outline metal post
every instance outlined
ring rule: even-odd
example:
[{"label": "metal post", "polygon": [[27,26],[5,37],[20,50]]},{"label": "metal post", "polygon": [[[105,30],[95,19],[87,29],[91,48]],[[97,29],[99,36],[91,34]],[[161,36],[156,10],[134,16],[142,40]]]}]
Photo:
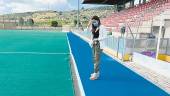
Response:
[{"label": "metal post", "polygon": [[5,29],[4,18],[4,14],[3,17],[3,29]]},{"label": "metal post", "polygon": [[135,53],[135,46],[136,42],[137,34],[136,35],[133,39],[133,44],[132,48],[133,46],[132,51],[132,55],[134,51]]},{"label": "metal post", "polygon": [[160,42],[161,38],[162,28],[164,23],[162,22],[164,22],[163,15],[161,15],[161,19],[159,31],[158,40],[157,47],[156,56],[156,60],[158,60],[159,51],[160,49]]},{"label": "metal post", "polygon": [[122,37],[123,41],[123,46],[122,50],[123,48],[122,53],[122,61],[124,61],[125,51],[126,46],[125,45],[125,37],[123,33],[123,39]]},{"label": "metal post", "polygon": [[144,52],[145,51],[149,51],[148,48],[149,50],[148,46],[148,44],[149,46],[148,41],[149,43],[148,38],[146,38],[146,44]]},{"label": "metal post", "polygon": [[14,16],[14,19],[13,17],[15,24],[15,29],[17,29],[17,25],[16,16]]},{"label": "metal post", "polygon": [[120,41],[119,36],[117,40],[118,40],[117,43],[118,41],[117,46],[117,58],[119,58],[119,42],[120,44],[119,39]]},{"label": "metal post", "polygon": [[[125,23],[130,32],[131,35],[133,39],[133,44],[131,53],[133,54],[135,46],[135,39],[137,38],[135,38],[133,33],[129,25],[128,26],[128,22]],[[128,32],[127,34],[126,38],[128,36]]]},{"label": "metal post", "polygon": [[167,38],[167,42],[166,49],[166,54],[168,54],[169,40],[170,40],[169,38]]},{"label": "metal post", "polygon": [[151,26],[151,35],[153,32],[153,19],[152,17]]},{"label": "metal post", "polygon": [[50,11],[50,5],[48,1],[48,7],[47,11]]}]

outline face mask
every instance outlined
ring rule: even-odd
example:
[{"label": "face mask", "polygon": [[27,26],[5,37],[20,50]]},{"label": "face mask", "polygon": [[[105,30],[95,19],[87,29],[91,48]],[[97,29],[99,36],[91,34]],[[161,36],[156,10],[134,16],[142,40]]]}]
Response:
[{"label": "face mask", "polygon": [[98,27],[98,21],[97,20],[93,20],[92,23],[95,27]]}]

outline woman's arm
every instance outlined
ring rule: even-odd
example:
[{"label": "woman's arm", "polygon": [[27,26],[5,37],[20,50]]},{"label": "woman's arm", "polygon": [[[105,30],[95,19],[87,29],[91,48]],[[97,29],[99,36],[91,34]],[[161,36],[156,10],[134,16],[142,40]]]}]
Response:
[{"label": "woman's arm", "polygon": [[97,27],[95,31],[95,32],[99,31],[99,27]]},{"label": "woman's arm", "polygon": [[92,21],[90,20],[87,26],[87,28],[88,30],[91,25]]}]

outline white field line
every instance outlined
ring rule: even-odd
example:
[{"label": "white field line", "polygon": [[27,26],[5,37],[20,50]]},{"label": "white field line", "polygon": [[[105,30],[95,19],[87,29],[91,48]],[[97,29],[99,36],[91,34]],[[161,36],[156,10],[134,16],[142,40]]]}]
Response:
[{"label": "white field line", "polygon": [[40,55],[69,55],[71,53],[57,53],[43,52],[0,52],[0,54],[27,54]]},{"label": "white field line", "polygon": [[75,70],[75,74],[77,78],[79,90],[80,90],[80,96],[86,96],[84,90],[81,80],[78,70],[74,57],[72,53],[71,46],[70,48],[70,43],[68,39],[68,35],[67,38],[67,39],[70,51],[71,57],[73,61],[73,66]]}]

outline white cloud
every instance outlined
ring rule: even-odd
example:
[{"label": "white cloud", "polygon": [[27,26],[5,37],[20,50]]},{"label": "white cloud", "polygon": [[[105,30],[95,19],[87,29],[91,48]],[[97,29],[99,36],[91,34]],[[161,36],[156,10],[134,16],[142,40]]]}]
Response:
[{"label": "white cloud", "polygon": [[7,5],[7,6],[11,8],[11,12],[13,13],[18,12],[16,13],[21,12],[34,11],[36,11],[36,7],[34,6],[32,6],[28,4],[17,3],[13,2],[15,3],[11,3]]},{"label": "white cloud", "polygon": [[55,5],[62,4],[67,4],[68,3],[67,0],[34,0],[43,4],[57,4]]},{"label": "white cloud", "polygon": [[69,4],[67,0],[0,0],[0,14],[11,13],[29,12],[31,11],[46,10],[50,9],[51,10],[69,10],[74,8]]},{"label": "white cloud", "polygon": [[1,15],[4,10],[5,12],[4,2],[2,1],[0,1],[0,13]]}]

